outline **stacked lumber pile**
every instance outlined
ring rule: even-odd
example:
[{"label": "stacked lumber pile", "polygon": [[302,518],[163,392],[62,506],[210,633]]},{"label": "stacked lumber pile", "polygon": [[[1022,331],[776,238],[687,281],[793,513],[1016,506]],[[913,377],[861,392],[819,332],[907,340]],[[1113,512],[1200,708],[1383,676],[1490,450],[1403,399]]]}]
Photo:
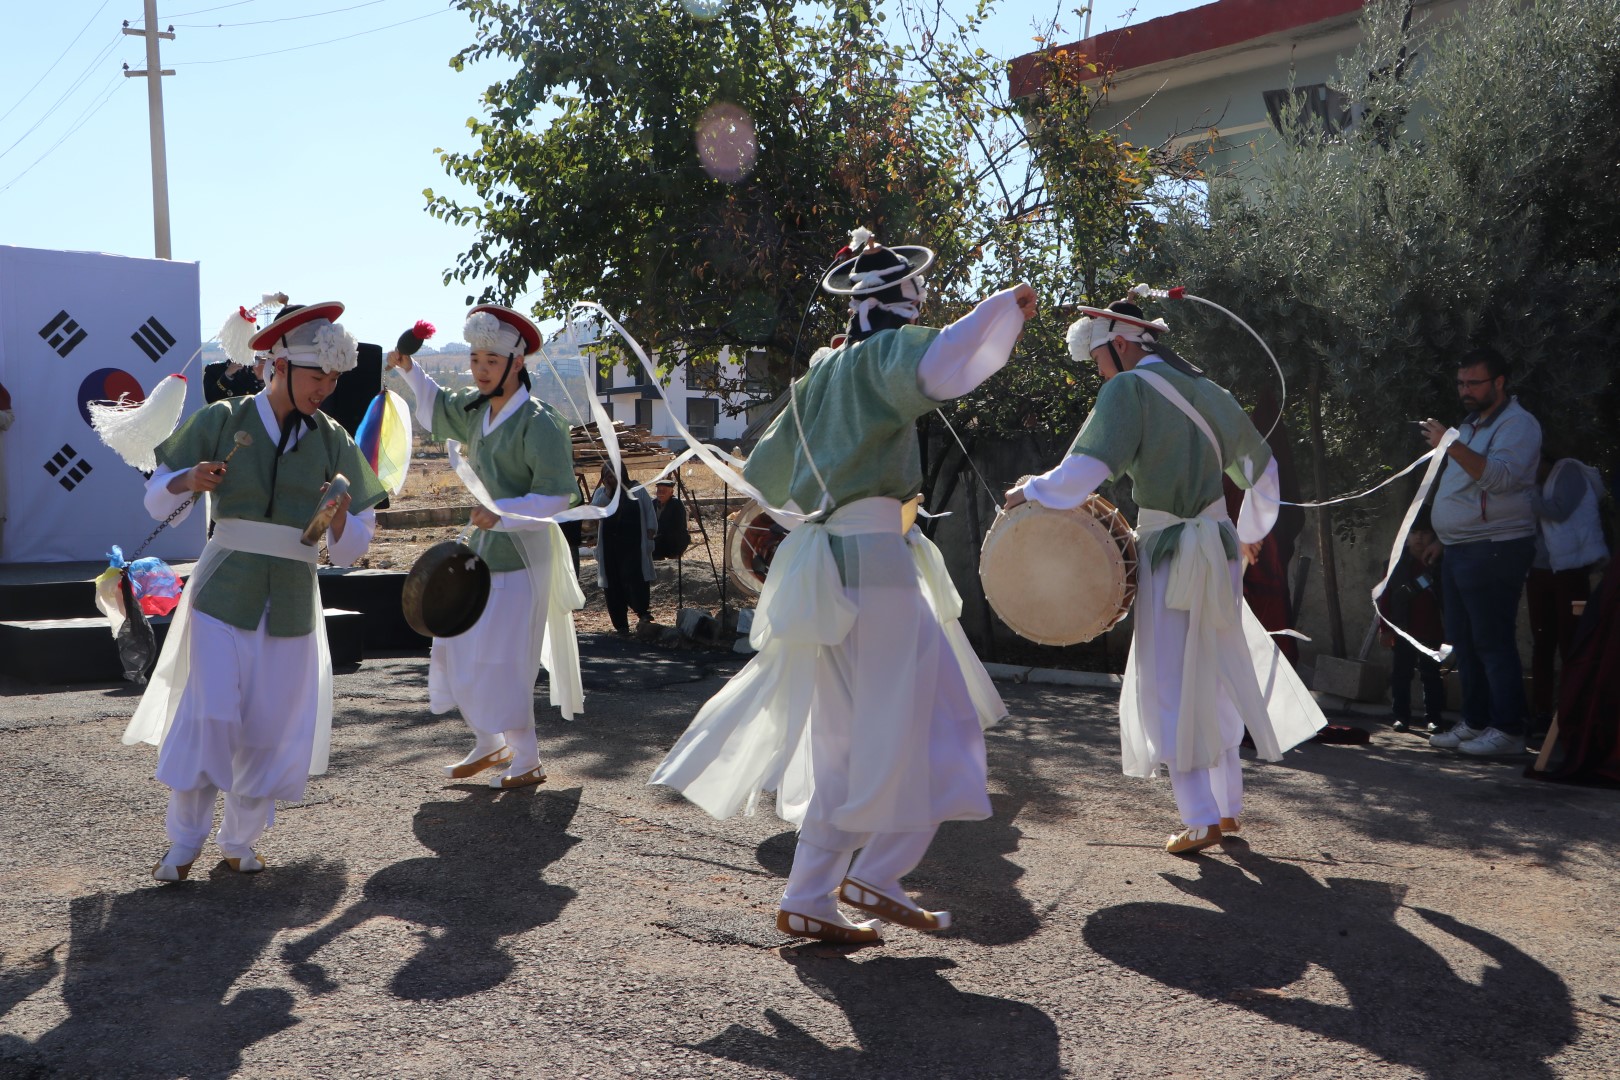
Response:
[{"label": "stacked lumber pile", "polygon": [[[614,424],[623,463],[629,468],[636,469],[653,466],[661,467],[671,459],[672,454],[655,440],[648,428],[627,425],[616,420]],[[576,472],[598,469],[608,460],[593,428],[584,425],[571,428],[573,458]]]}]

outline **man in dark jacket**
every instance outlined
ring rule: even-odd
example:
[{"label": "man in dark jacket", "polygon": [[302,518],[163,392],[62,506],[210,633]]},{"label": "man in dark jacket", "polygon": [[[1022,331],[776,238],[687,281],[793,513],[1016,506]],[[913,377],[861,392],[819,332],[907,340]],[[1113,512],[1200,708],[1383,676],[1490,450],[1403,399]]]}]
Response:
[{"label": "man in dark jacket", "polygon": [[657,529],[653,551],[654,560],[679,558],[690,544],[686,511],[683,500],[676,496],[676,482],[672,477],[657,480],[656,489]]}]

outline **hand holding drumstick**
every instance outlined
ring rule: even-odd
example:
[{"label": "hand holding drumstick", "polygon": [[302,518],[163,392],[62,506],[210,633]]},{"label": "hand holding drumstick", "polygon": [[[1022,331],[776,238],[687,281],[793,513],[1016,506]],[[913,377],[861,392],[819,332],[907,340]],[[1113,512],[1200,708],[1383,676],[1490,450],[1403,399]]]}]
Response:
[{"label": "hand holding drumstick", "polygon": [[168,488],[174,494],[189,490],[196,493],[213,492],[225,478],[228,461],[240,449],[253,443],[252,435],[245,431],[239,431],[235,434],[233,447],[221,462],[201,462],[182,473],[177,474],[169,481]]}]

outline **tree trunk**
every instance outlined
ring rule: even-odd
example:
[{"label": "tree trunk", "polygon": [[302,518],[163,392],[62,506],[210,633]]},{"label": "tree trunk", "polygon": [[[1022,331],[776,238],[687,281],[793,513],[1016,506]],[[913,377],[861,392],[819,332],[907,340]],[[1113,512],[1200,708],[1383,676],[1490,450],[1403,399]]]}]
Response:
[{"label": "tree trunk", "polygon": [[[1322,507],[1317,510],[1318,545],[1333,655],[1342,658],[1346,654],[1343,620],[1340,603],[1333,543],[1332,508]],[[1313,474],[1317,502],[1328,497],[1325,474],[1325,443],[1323,431],[1320,383],[1321,373],[1318,365],[1312,372],[1309,395]]]}]

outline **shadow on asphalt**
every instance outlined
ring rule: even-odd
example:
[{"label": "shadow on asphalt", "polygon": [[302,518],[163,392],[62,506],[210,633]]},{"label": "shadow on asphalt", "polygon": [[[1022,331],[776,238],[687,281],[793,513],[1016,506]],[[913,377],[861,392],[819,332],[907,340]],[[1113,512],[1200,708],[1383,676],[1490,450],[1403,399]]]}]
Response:
[{"label": "shadow on asphalt", "polygon": [[282,988],[232,989],[280,931],[317,922],[329,914],[344,891],[347,876],[340,867],[322,860],[275,867],[273,874],[243,876],[218,865],[204,882],[200,863],[189,882],[141,888],[121,895],[96,894],[70,902],[71,929],[61,993],[70,1015],[31,1045],[13,1036],[0,1036],[0,1059],[40,1062],[39,1075],[178,1077],[227,1077],[239,1071],[244,1049],[299,1022],[292,1014],[294,995]]},{"label": "shadow on asphalt", "polygon": [[[1545,1060],[1573,1041],[1577,1033],[1569,989],[1555,973],[1502,939],[1435,910],[1409,909],[1438,931],[1475,950],[1485,972],[1477,985],[1459,976],[1443,954],[1395,921],[1406,891],[1402,885],[1346,878],[1316,879],[1300,867],[1267,859],[1236,843],[1225,850],[1233,861],[1194,857],[1198,876],[1161,875],[1176,889],[1218,908],[1153,902],[1127,903],[1095,911],[1084,927],[1085,942],[1102,957],[1168,985],[1252,1011],[1271,1020],[1364,1048],[1389,1062],[1422,1070],[1429,1076],[1530,1078],[1554,1076]],[[1336,979],[1340,989],[1328,990],[1314,967]],[[1311,994],[1348,1000],[1344,1004],[1311,1000]]]},{"label": "shadow on asphalt", "polygon": [[859,1048],[829,1047],[773,1009],[766,1009],[762,1017],[770,1032],[736,1024],[692,1048],[717,1057],[795,1077],[872,1077],[1009,1076],[1037,1080],[1061,1076],[1059,1033],[1053,1019],[1027,1003],[960,991],[941,973],[955,966],[953,960],[931,957],[820,955],[783,955],[807,988],[846,1014]]},{"label": "shadow on asphalt", "polygon": [[546,883],[540,873],[580,840],[567,832],[578,809],[581,789],[551,792],[530,788],[504,793],[464,784],[466,799],[424,803],[413,817],[412,828],[419,841],[436,855],[404,860],[374,873],[365,883],[362,899],[326,925],[282,948],[282,959],[292,965],[292,976],[316,995],[339,989],[313,957],[324,947],[374,918],[388,917],[437,931],[422,934],[423,946],[390,980],[390,993],[407,1000],[450,1000],[498,986],[516,966],[501,941],[553,921],[577,894],[571,889]]},{"label": "shadow on asphalt", "polygon": [[[1017,851],[1022,832],[1014,824],[1025,802],[1021,797],[992,794],[993,817],[982,821],[954,821],[943,823],[920,866],[902,880],[908,891],[921,893],[919,901],[925,908],[955,910],[957,925],[940,936],[959,937],[985,946],[1008,945],[1027,939],[1040,928],[1040,921],[1029,901],[1018,891],[1017,882],[1025,871],[1008,857]],[[755,849],[759,866],[785,881],[792,865],[797,833],[790,829],[767,838]]]},{"label": "shadow on asphalt", "polygon": [[[1393,745],[1331,746],[1308,744],[1286,756],[1280,767],[1312,773],[1326,781],[1325,787],[1311,789],[1270,787],[1256,804],[1263,807],[1265,799],[1294,801],[1305,814],[1329,813],[1355,826],[1369,839],[1409,843],[1420,836],[1425,843],[1467,850],[1483,849],[1524,856],[1555,866],[1570,850],[1591,840],[1590,807],[1613,807],[1612,793],[1549,787],[1521,777],[1527,758],[1476,759],[1430,748],[1422,739],[1404,737]],[[1272,767],[1249,760],[1245,766],[1247,780],[1258,788]]]}]

